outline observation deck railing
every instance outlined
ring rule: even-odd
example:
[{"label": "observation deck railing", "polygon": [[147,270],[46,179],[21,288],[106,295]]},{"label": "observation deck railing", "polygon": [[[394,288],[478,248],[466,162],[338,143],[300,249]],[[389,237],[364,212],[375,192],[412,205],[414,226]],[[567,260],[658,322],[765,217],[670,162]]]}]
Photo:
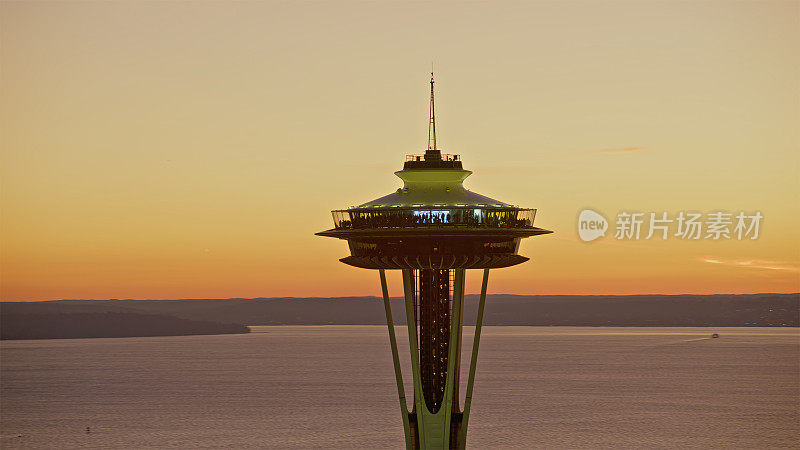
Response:
[{"label": "observation deck railing", "polygon": [[[425,154],[406,154],[406,162],[413,161],[425,161]],[[441,161],[461,161],[461,157],[457,154],[441,154]]]},{"label": "observation deck railing", "polygon": [[338,210],[332,211],[335,229],[345,230],[350,229],[390,228],[439,227],[505,228],[525,228],[532,227],[535,217],[536,209],[528,209],[493,207],[422,207],[393,207],[389,209],[360,209]]}]

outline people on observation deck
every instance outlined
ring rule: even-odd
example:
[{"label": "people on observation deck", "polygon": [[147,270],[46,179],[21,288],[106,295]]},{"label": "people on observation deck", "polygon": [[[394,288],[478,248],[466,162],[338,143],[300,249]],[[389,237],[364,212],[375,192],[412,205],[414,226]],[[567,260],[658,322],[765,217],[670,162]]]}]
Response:
[{"label": "people on observation deck", "polygon": [[399,228],[423,226],[442,225],[499,228],[520,228],[532,226],[532,218],[528,216],[529,211],[511,210],[488,210],[469,208],[464,209],[442,210],[391,210],[369,211],[348,211],[344,214],[350,219],[342,217],[337,223],[339,229],[380,228]]}]

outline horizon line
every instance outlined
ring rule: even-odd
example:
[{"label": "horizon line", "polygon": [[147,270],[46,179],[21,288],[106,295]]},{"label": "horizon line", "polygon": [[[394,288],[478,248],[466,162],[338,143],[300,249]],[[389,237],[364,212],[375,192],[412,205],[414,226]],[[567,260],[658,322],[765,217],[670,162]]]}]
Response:
[{"label": "horizon line", "polygon": [[[302,300],[325,299],[370,298],[383,298],[379,295],[351,295],[330,297],[314,296],[286,296],[264,297],[228,297],[206,298],[193,297],[179,298],[164,298],[160,299],[148,298],[123,298],[89,299],[72,298],[35,300],[10,300],[0,299],[0,303],[32,303],[74,301],[173,301],[200,300],[256,300],[285,299]],[[494,296],[560,297],[626,297],[649,296],[706,296],[729,295],[800,295],[800,291],[796,292],[766,292],[744,293],[717,293],[709,294],[687,293],[674,294],[658,293],[626,294],[537,294],[487,293],[487,297]],[[400,299],[404,296],[390,296],[389,299]],[[466,293],[463,295],[479,295],[481,293]]]}]

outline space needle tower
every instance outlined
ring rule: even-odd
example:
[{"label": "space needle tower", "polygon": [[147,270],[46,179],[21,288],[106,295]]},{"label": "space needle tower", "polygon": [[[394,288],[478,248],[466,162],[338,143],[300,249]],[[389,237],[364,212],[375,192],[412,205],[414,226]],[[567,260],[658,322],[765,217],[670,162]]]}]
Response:
[{"label": "space needle tower", "polygon": [[[434,94],[434,78],[431,72],[428,147],[423,155],[407,155],[403,169],[394,173],[403,181],[403,186],[390,194],[345,210],[333,210],[334,228],[315,234],[347,240],[351,254],[339,260],[351,266],[379,271],[407,449],[441,449],[465,447],[482,321],[490,269],[505,268],[526,262],[529,258],[518,254],[520,239],[552,232],[533,226],[536,210],[523,208],[466,190],[462,183],[473,172],[463,169],[460,155],[442,154],[437,145]],[[406,400],[386,280],[386,270],[398,270],[402,273],[413,382],[413,402],[410,411]],[[466,269],[483,269],[482,285],[463,409],[460,404],[459,385],[465,279]]]}]

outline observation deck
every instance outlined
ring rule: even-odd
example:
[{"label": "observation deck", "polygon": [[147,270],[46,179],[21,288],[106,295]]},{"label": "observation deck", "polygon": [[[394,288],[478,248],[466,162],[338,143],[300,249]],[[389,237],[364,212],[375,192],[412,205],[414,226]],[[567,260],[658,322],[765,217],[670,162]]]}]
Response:
[{"label": "observation deck", "polygon": [[550,231],[533,226],[537,210],[519,207],[469,191],[463,186],[463,182],[472,172],[463,169],[459,155],[443,155],[438,151],[428,150],[424,156],[408,155],[403,170],[394,173],[404,181],[404,186],[393,193],[349,209],[332,211],[334,228],[316,234],[348,240],[351,255],[339,260],[347,264],[368,269],[427,269],[502,268],[525,262],[528,258],[517,254],[521,238],[550,233]]},{"label": "observation deck", "polygon": [[453,235],[468,234],[530,236],[549,232],[533,226],[536,210],[532,209],[474,206],[460,206],[452,207],[420,205],[416,207],[358,208],[332,211],[335,228],[316,234],[330,237],[407,234],[412,236],[422,233],[429,233]]},{"label": "observation deck", "polygon": [[358,267],[372,269],[404,269],[498,268],[510,266],[525,262],[528,258],[517,254],[520,238],[549,233],[551,231],[533,227],[536,209],[477,207],[421,207],[375,208],[359,208],[332,211],[335,228],[316,234],[348,240],[352,256],[340,259],[344,263]]}]

